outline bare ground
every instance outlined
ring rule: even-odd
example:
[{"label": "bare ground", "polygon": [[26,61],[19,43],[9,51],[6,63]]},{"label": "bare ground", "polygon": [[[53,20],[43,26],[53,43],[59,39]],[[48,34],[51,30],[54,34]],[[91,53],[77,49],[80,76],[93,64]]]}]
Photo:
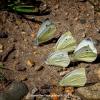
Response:
[{"label": "bare ground", "polygon": [[[39,88],[44,85],[46,84],[50,84],[55,86],[54,88],[54,92],[58,94],[60,94],[63,90],[60,86],[58,89],[58,83],[57,83],[61,77],[59,73],[60,69],[61,68],[46,65],[44,62],[47,56],[51,51],[52,53],[52,49],[55,44],[54,42],[49,43],[38,47],[35,46],[33,42],[34,38],[34,33],[36,33],[37,32],[39,28],[39,24],[34,22],[29,21],[23,18],[18,15],[4,11],[0,11],[0,31],[3,32],[7,32],[8,34],[8,38],[0,38],[0,42],[4,47],[4,51],[6,51],[8,47],[12,46],[13,45],[15,46],[15,50],[9,54],[9,55],[5,61],[3,62],[6,68],[11,69],[9,70],[2,70],[2,71],[6,76],[8,80],[22,80],[28,85],[30,92],[34,86],[34,85]],[[35,20],[40,20],[48,18],[53,21],[56,25],[57,29],[55,37],[59,36],[63,33],[67,31],[71,31],[78,42],[85,38],[86,37],[91,37],[97,42],[97,46],[98,54],[100,53],[100,13],[94,11],[94,7],[88,2],[80,2],[73,0],[60,0],[59,2],[51,0],[47,2],[51,9],[51,13],[49,15],[41,16],[35,16]],[[89,66],[92,68],[96,66],[100,66],[100,61],[98,60],[91,64],[92,63],[80,63],[76,65],[73,64],[70,68],[70,66],[66,69],[69,73],[69,71],[78,67],[85,67]],[[34,67],[30,67],[27,63],[28,59],[35,63]],[[18,70],[22,70],[23,71],[18,71]],[[41,68],[39,67],[42,66]]]}]

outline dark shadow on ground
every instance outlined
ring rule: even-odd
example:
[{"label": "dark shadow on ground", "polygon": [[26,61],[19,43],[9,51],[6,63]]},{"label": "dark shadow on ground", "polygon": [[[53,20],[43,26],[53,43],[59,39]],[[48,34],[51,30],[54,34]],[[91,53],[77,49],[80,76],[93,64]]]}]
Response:
[{"label": "dark shadow on ground", "polygon": [[97,58],[92,64],[96,64],[100,63],[100,53],[99,55],[98,53]]},{"label": "dark shadow on ground", "polygon": [[52,43],[56,43],[58,41],[59,37],[55,38],[53,38],[50,40],[46,42],[39,45],[40,46],[47,45]]}]

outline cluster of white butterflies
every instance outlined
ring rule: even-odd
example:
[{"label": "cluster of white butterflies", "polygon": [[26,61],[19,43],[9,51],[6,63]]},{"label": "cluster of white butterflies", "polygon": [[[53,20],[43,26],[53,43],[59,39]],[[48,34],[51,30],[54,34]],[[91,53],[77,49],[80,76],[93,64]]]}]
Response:
[{"label": "cluster of white butterflies", "polygon": [[[72,35],[71,32],[67,32],[63,34],[62,35],[57,42],[54,48],[55,51],[49,55],[46,61],[46,64],[51,65],[59,66],[63,67],[67,67],[70,63],[72,61],[80,61],[89,62],[93,62],[97,57],[97,51],[95,47],[91,38],[87,38],[81,41],[77,47],[76,45],[76,41]],[[69,52],[71,52],[73,53],[68,55]]]},{"label": "cluster of white butterflies", "polygon": [[[61,36],[58,40],[55,46],[54,47],[54,52],[49,54],[49,55],[46,61],[45,62],[46,64],[51,65],[63,67],[68,67],[68,66],[72,60],[72,62],[78,61],[91,62],[92,62],[96,60],[97,56],[97,51],[95,47],[92,39],[91,38],[87,38],[83,40],[77,45],[75,38],[72,36],[71,31],[70,33],[69,31],[65,33],[61,35]],[[63,78],[60,82],[59,84],[62,86],[82,86],[86,83],[86,79],[85,68],[81,68],[77,69],[69,73],[63,77]],[[45,23],[42,24],[39,30],[37,35],[36,40],[37,45],[38,45],[47,41],[51,39],[52,37],[53,39],[53,35],[56,30],[56,29],[55,25],[48,20],[46,20]]]}]

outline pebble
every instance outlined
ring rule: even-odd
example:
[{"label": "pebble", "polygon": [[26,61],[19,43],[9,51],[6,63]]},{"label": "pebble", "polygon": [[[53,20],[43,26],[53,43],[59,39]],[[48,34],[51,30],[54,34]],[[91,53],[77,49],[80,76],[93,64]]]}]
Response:
[{"label": "pebble", "polygon": [[55,10],[58,9],[59,9],[59,4],[56,4],[54,8]]},{"label": "pebble", "polygon": [[7,60],[8,56],[15,50],[15,46],[16,45],[12,44],[1,54],[1,56],[0,60],[3,62]]},{"label": "pebble", "polygon": [[35,71],[41,71],[44,67],[45,66],[36,66]]},{"label": "pebble", "polygon": [[46,95],[50,94],[51,86],[52,85],[47,84],[43,84],[45,85],[41,86],[40,90],[39,88],[39,93],[42,95]]},{"label": "pebble", "polygon": [[67,71],[62,71],[61,73],[60,71],[60,76],[63,76],[67,74],[69,72]]},{"label": "pebble", "polygon": [[0,100],[22,100],[22,99],[28,92],[28,88],[25,83],[21,82],[13,82],[9,88],[9,89],[0,93]]},{"label": "pebble", "polygon": [[65,14],[67,17],[69,13],[67,12]]},{"label": "pebble", "polygon": [[96,29],[97,33],[100,33],[100,29]]},{"label": "pebble", "polygon": [[24,75],[20,76],[19,80],[20,78],[20,81],[26,81],[28,79],[27,76],[28,75]]},{"label": "pebble", "polygon": [[27,64],[28,66],[33,67],[35,66],[35,62],[29,59],[28,61],[27,59]]},{"label": "pebble", "polygon": [[31,35],[32,38],[34,39],[36,36],[35,32],[32,32]]},{"label": "pebble", "polygon": [[26,69],[27,68],[21,65],[18,65],[15,67],[17,71],[25,71]]},{"label": "pebble", "polygon": [[65,91],[68,95],[72,95],[74,91],[74,88],[72,87],[67,87],[66,86]]},{"label": "pebble", "polygon": [[82,19],[84,18],[80,19],[80,23],[83,24],[87,23],[86,22],[86,19]]},{"label": "pebble", "polygon": [[100,82],[100,69],[97,65],[96,67],[90,68],[92,67],[86,68],[86,72],[87,82],[86,81],[87,84],[91,83],[91,84],[95,83]]},{"label": "pebble", "polygon": [[85,38],[86,36],[86,34],[84,33],[82,33],[82,38]]},{"label": "pebble", "polygon": [[96,84],[84,87],[81,87],[76,90],[78,91],[76,91],[79,96],[82,97],[82,100],[100,100],[100,83],[96,83]]},{"label": "pebble", "polygon": [[4,52],[3,51],[3,46],[4,45],[0,44],[0,53]]},{"label": "pebble", "polygon": [[77,17],[73,20],[78,21],[78,17]]},{"label": "pebble", "polygon": [[6,32],[0,32],[0,38],[7,38],[8,37],[8,33]]}]

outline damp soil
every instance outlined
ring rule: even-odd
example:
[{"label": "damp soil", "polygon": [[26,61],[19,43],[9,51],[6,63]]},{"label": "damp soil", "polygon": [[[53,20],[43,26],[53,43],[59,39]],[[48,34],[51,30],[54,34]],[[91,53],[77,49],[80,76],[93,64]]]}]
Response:
[{"label": "damp soil", "polygon": [[[5,37],[0,38],[0,42],[3,46],[3,53],[1,58],[0,59],[3,64],[5,69],[1,69],[8,81],[13,81],[17,80],[18,81],[22,81],[26,83],[30,91],[32,90],[34,86],[40,88],[46,84],[49,84],[54,86],[53,92],[59,94],[61,93],[63,89],[62,88],[58,86],[58,82],[60,78],[61,80],[60,72],[62,69],[58,67],[50,66],[49,66],[44,63],[49,53],[52,52],[52,49],[55,44],[55,42],[60,35],[67,31],[71,31],[73,35],[76,39],[78,44],[83,38],[88,37],[94,38],[92,39],[96,41],[96,47],[98,51],[98,55],[100,52],[100,13],[95,11],[94,10],[94,6],[92,5],[88,2],[81,2],[77,0],[48,0],[47,3],[51,10],[50,14],[37,16],[35,15],[31,15],[29,16],[36,18],[34,19],[38,21],[31,21],[26,19],[20,15],[19,15],[15,13],[4,11],[0,11],[0,34],[4,33],[8,35]],[[34,36],[35,34],[38,30],[40,26],[41,25],[37,22],[43,20],[48,18],[54,22],[57,28],[57,30],[55,34],[55,38],[51,41],[47,43],[40,46],[35,46],[34,43]],[[89,67],[94,69],[95,66],[100,66],[100,59],[98,58],[95,62],[91,63],[80,63],[69,65],[69,67],[65,69],[68,71],[68,72],[76,68],[81,67]],[[1,86],[0,91],[3,91],[6,87],[8,85],[4,85],[2,82]],[[31,60],[33,64],[32,67],[28,62],[28,60]]]}]

